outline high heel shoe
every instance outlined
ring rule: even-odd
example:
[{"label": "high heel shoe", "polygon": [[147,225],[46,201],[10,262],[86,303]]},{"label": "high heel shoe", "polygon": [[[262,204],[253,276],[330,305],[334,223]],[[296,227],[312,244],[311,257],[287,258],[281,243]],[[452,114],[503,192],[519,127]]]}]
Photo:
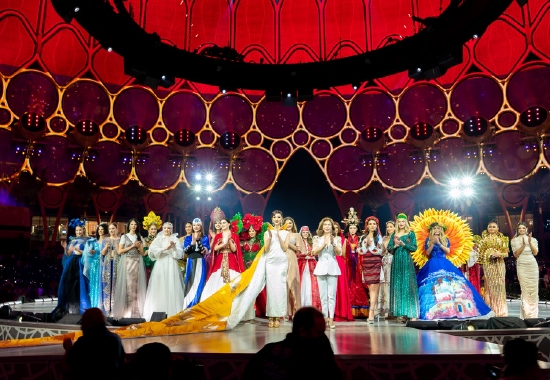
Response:
[{"label": "high heel shoe", "polygon": [[334,324],[330,325],[329,326],[330,329],[335,329],[336,327],[336,325]]},{"label": "high heel shoe", "polygon": [[280,327],[280,323],[279,318],[277,318],[274,320],[274,324],[273,326],[274,328],[278,328]]},{"label": "high heel shoe", "polygon": [[374,324],[374,319],[368,319],[368,324]]},{"label": "high heel shoe", "polygon": [[273,318],[269,318],[269,320],[268,327],[271,328],[275,327],[274,319]]}]

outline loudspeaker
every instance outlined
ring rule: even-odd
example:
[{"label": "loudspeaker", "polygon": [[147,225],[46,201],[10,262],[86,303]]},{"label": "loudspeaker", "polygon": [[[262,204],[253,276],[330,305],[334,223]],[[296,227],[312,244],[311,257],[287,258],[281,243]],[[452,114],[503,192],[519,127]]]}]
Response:
[{"label": "loudspeaker", "polygon": [[78,325],[81,324],[81,320],[82,316],[81,314],[66,314],[60,319],[55,323],[64,324]]},{"label": "loudspeaker", "polygon": [[119,320],[118,320],[116,324],[116,325],[121,326],[127,326],[146,322],[146,320],[142,318],[123,318]]},{"label": "loudspeaker", "polygon": [[510,329],[527,328],[527,325],[525,321],[517,317],[491,317],[487,322],[487,329]]},{"label": "loudspeaker", "polygon": [[524,320],[528,327],[534,327],[542,323],[546,322],[546,319],[544,318],[526,318]]},{"label": "loudspeaker", "polygon": [[160,322],[168,317],[166,312],[153,312],[150,319],[151,322]]},{"label": "loudspeaker", "polygon": [[422,330],[438,330],[439,328],[439,323],[436,321],[414,321],[408,320],[405,327],[409,327]]}]

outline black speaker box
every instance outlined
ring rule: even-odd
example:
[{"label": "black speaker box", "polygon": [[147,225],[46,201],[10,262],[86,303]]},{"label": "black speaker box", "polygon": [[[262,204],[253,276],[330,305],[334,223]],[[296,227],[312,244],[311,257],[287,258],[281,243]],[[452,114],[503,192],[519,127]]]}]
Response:
[{"label": "black speaker box", "polygon": [[146,322],[146,320],[142,318],[123,318],[119,320],[118,320],[116,324],[116,325],[121,326],[127,326]]},{"label": "black speaker box", "polygon": [[535,327],[535,326],[540,324],[546,322],[546,319],[544,318],[526,318],[524,320],[528,327]]},{"label": "black speaker box", "polygon": [[81,324],[81,320],[82,316],[81,314],[66,314],[60,319],[55,323],[64,324],[78,325]]},{"label": "black speaker box", "polygon": [[405,327],[409,327],[422,330],[437,330],[439,329],[439,325],[437,321],[414,321],[408,320]]},{"label": "black speaker box", "polygon": [[163,312],[153,312],[150,319],[151,322],[160,322],[165,319],[167,318],[167,313]]},{"label": "black speaker box", "polygon": [[523,320],[517,317],[491,317],[487,322],[487,329],[509,329],[528,328],[527,323]]}]

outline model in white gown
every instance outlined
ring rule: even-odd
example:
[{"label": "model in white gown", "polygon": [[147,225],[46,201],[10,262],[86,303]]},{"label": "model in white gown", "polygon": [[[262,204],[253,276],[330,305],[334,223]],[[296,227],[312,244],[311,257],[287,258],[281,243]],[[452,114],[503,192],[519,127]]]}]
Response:
[{"label": "model in white gown", "polygon": [[538,253],[538,241],[528,233],[527,226],[524,222],[520,222],[517,227],[517,233],[511,241],[511,246],[513,253],[517,260],[516,266],[518,279],[520,284],[521,292],[521,297],[520,318],[538,318],[538,301],[539,269],[535,257]]},{"label": "model in white gown", "polygon": [[178,261],[183,257],[183,250],[176,233],[172,234],[172,223],[164,223],[163,228],[163,232],[156,237],[149,248],[148,254],[150,259],[155,261],[146,295],[144,317],[149,321],[153,312],[166,312],[168,316],[174,315],[181,311],[184,302],[183,279],[179,268]]}]

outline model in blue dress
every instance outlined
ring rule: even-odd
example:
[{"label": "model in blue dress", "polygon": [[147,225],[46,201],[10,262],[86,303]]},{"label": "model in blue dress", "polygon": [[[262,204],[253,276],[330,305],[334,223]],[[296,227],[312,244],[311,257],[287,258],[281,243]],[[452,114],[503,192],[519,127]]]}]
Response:
[{"label": "model in blue dress", "polygon": [[456,318],[461,319],[490,315],[491,310],[474,287],[464,276],[460,270],[451,263],[445,256],[450,253],[450,243],[445,235],[443,226],[434,222],[429,228],[430,233],[425,243],[425,253],[429,259],[419,272],[417,278],[419,293],[420,319],[426,320]]},{"label": "model in blue dress", "polygon": [[183,250],[187,257],[187,262],[184,283],[184,292],[185,296],[183,309],[193,306],[199,302],[207,279],[207,274],[208,270],[204,256],[210,251],[209,238],[203,234],[203,223],[199,218],[195,218],[192,223],[193,225],[193,231],[191,235],[185,237],[183,244]]}]

